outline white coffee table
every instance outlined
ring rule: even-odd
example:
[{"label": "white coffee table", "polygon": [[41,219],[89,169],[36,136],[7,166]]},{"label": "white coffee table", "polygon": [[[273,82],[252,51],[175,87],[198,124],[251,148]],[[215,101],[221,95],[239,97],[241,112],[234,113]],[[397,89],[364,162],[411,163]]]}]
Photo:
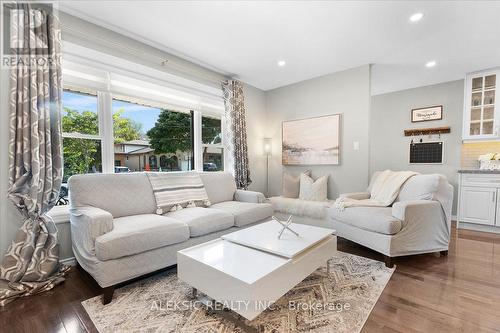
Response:
[{"label": "white coffee table", "polygon": [[292,224],[292,229],[299,233],[300,238],[286,230],[281,239],[276,238],[282,227],[276,221],[269,221],[262,224],[228,234],[218,239],[179,251],[177,255],[177,272],[179,278],[194,288],[194,294],[199,291],[233,311],[249,320],[253,319],[292,288],[333,257],[336,251],[336,238],[333,234],[334,230],[306,225]]}]

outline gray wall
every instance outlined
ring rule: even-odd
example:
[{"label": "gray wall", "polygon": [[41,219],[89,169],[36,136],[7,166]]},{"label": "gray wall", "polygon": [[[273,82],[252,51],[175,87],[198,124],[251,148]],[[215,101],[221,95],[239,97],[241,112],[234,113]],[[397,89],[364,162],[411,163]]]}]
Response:
[{"label": "gray wall", "polygon": [[[220,81],[227,78],[225,75],[203,66],[194,63],[176,56],[168,52],[146,44],[142,42],[100,26],[63,12],[59,12],[63,40],[69,42],[89,48],[143,65],[181,77],[196,81],[204,84],[216,87],[220,87]],[[162,65],[161,61],[168,58],[168,63]]]},{"label": "gray wall", "polygon": [[[339,193],[350,191],[358,191],[366,189],[368,183],[369,165],[369,149],[368,145],[369,131],[370,85],[370,65],[360,67],[323,76],[272,90],[267,93],[267,109],[266,130],[267,136],[273,139],[273,151],[270,165],[271,195],[279,195],[282,191],[282,170],[292,173],[297,173],[306,169],[311,169],[314,178],[324,175],[329,175],[328,198],[336,198]],[[281,166],[281,130],[283,121],[326,115],[330,114],[341,114],[341,138],[340,165],[316,166]],[[355,141],[359,142],[360,150],[354,150],[352,145]]]},{"label": "gray wall", "polygon": [[265,193],[267,184],[266,165],[266,157],[263,153],[263,139],[265,136],[266,108],[266,93],[258,88],[245,84],[244,87],[244,92],[247,126],[248,151],[249,155],[250,175],[252,182],[249,188],[251,190]]},{"label": "gray wall", "polygon": [[[412,170],[423,173],[439,173],[444,174],[455,188],[455,194],[453,211],[455,215],[456,210],[458,179],[457,171],[460,167],[461,159],[461,145],[464,81],[461,80],[374,96],[371,101],[370,144],[370,172],[387,169],[398,170]],[[451,134],[442,134],[441,139],[444,143],[444,163],[440,165],[410,165],[408,161],[408,153],[410,138],[404,137],[403,130],[413,128],[439,127],[441,126],[451,126]],[[443,104],[443,119],[438,121],[414,123],[410,122],[410,109],[423,107]],[[432,140],[425,136],[424,141]],[[439,136],[433,136],[436,141]]]},{"label": "gray wall", "polygon": [[8,179],[8,161],[9,123],[8,109],[9,109],[8,97],[9,89],[9,70],[3,67],[0,71],[0,85],[2,88],[0,91],[0,115],[0,195],[0,255],[4,253],[11,241],[13,239],[18,228],[22,222],[22,217],[17,211],[12,203],[7,199]]}]

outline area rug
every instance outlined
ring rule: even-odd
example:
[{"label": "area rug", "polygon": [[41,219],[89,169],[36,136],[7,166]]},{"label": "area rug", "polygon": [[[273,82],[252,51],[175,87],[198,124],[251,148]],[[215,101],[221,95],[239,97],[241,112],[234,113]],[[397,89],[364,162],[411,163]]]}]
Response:
[{"label": "area rug", "polygon": [[[338,251],[331,263],[329,275],[325,267],[321,267],[278,300],[273,306],[265,311],[252,321],[246,321],[246,324],[256,328],[259,332],[341,332],[351,333],[360,332],[363,326],[394,270],[385,267],[384,263]],[[240,333],[243,329],[224,319],[219,313],[208,311],[202,306],[193,303],[190,298],[191,288],[177,279],[176,272],[162,273],[116,290],[112,303],[106,305],[102,305],[100,296],[85,300],[82,304],[99,332],[184,332],[188,333],[201,332]]]}]

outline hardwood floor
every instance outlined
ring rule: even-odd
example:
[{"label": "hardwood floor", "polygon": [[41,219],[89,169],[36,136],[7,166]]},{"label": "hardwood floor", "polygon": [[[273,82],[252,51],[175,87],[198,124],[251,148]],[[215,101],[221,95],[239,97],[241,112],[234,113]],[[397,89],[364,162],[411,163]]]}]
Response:
[{"label": "hardwood floor", "polygon": [[[440,257],[436,254],[430,254],[397,258],[394,261],[397,268],[366,323],[362,332],[430,332],[434,333],[447,332],[500,332],[500,235],[453,229],[450,249],[448,257]],[[65,283],[46,293],[16,301],[0,309],[0,332],[97,332],[80,303],[80,301],[99,295],[99,290],[96,284],[77,268],[72,268]],[[346,240],[339,239],[338,249],[347,252],[379,260],[384,259],[379,254]]]}]

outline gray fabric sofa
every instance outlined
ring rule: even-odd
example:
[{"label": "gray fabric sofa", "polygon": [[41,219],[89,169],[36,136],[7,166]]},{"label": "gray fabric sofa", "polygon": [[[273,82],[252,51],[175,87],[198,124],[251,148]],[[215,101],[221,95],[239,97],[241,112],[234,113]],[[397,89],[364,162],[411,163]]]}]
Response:
[{"label": "gray fabric sofa", "polygon": [[[329,217],[338,236],[345,238],[370,248],[383,254],[387,267],[393,267],[392,258],[399,256],[436,252],[446,255],[448,250],[451,225],[451,214],[453,198],[453,188],[448,182],[445,176],[437,174],[422,175],[414,176],[407,180],[401,189],[397,198],[391,207],[350,207],[341,212],[333,207],[329,209]],[[358,199],[369,199],[371,183],[367,192],[349,193],[340,196]]]},{"label": "gray fabric sofa", "polygon": [[217,238],[224,234],[267,220],[273,213],[272,206],[265,202],[264,195],[257,192],[237,190],[233,176],[229,173],[217,172],[207,172],[200,175],[212,205],[206,208],[198,207],[184,209],[156,216],[156,202],[146,173],[74,175],[69,180],[70,213],[72,246],[76,259],[81,267],[91,275],[104,290],[103,303],[110,303],[115,285],[164,268],[176,264],[176,254],[179,250]]}]

